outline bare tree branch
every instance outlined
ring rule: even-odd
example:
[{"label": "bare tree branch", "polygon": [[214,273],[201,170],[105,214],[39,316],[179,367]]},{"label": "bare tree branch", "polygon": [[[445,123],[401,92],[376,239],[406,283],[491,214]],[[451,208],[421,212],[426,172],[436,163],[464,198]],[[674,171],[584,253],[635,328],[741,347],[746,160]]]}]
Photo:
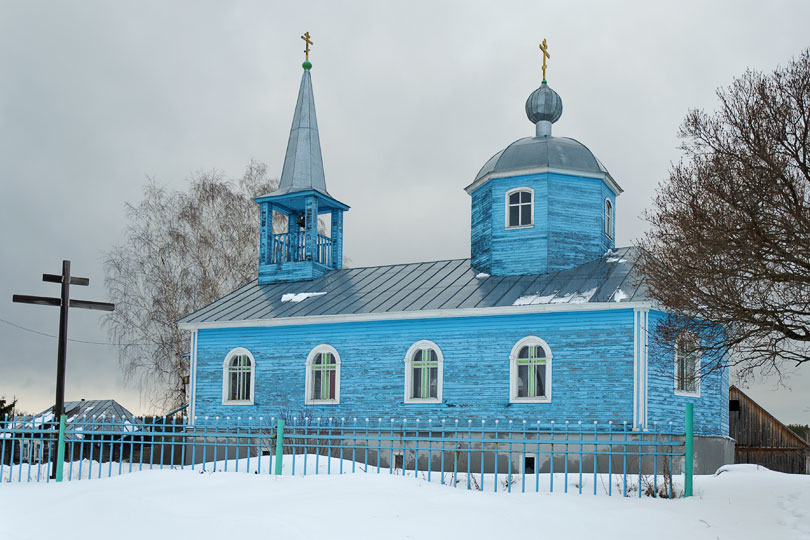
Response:
[{"label": "bare tree branch", "polygon": [[143,200],[136,205],[126,204],[128,222],[123,240],[107,253],[105,264],[105,284],[116,309],[103,320],[111,339],[118,345],[119,359],[127,381],[132,381],[154,405],[168,409],[182,404],[185,399],[184,377],[189,374],[188,354],[189,335],[178,328],[176,321],[255,278],[257,273],[259,234],[259,209],[252,199],[275,189],[279,181],[267,179],[266,165],[253,161],[238,182],[226,181],[218,171],[193,174],[186,192],[166,190],[151,179],[145,187]]},{"label": "bare tree branch", "polygon": [[810,130],[810,49],[768,75],[749,71],[718,93],[720,108],[711,114],[696,110],[689,111],[679,131],[684,158],[671,168],[669,178],[660,185],[652,208],[645,216],[651,227],[640,243],[640,268],[652,297],[672,315],[660,324],[656,339],[671,340],[683,331],[699,332],[709,336],[703,345],[713,359],[710,366],[735,365],[745,377],[755,370],[778,371],[784,363],[799,364],[810,361],[810,164],[808,160],[808,134]]}]

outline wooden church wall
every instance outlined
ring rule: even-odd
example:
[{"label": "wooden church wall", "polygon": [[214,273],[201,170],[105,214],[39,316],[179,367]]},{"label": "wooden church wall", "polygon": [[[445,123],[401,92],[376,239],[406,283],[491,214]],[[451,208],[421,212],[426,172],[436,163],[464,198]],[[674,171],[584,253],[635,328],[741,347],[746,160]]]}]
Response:
[{"label": "wooden church wall", "polygon": [[[677,429],[684,429],[685,405],[688,401],[694,403],[694,411],[695,433],[728,436],[729,432],[729,416],[727,404],[728,398],[729,377],[728,370],[717,370],[703,376],[700,382],[700,397],[689,397],[676,395],[674,389],[675,366],[674,350],[655,345],[652,334],[648,338],[649,343],[648,364],[648,381],[649,423],[656,422],[667,424],[671,421]],[[659,311],[651,310],[648,323],[650,335],[654,332],[656,325],[666,315]]]},{"label": "wooden church wall", "polygon": [[556,270],[570,267],[585,263],[599,257],[612,247],[613,243],[608,236],[604,234],[604,199],[607,194],[615,208],[615,198],[606,188],[601,179],[583,178],[554,174],[549,174],[549,185],[548,189],[549,205],[548,223],[551,241],[549,247],[549,270]]},{"label": "wooden church wall", "polygon": [[473,267],[487,271],[491,271],[492,245],[492,188],[491,184],[483,187],[472,194],[471,211],[471,263]]},{"label": "wooden church wall", "polygon": [[[633,310],[594,311],[510,316],[388,321],[260,328],[200,330],[197,347],[196,416],[277,416],[284,411],[303,411],[322,416],[414,417],[530,420],[632,422],[633,368]],[[531,334],[546,340],[552,352],[551,404],[509,404],[509,355],[516,342]],[[405,354],[413,343],[426,339],[437,343],[444,357],[443,404],[403,404]],[[310,351],[319,344],[328,344],[336,348],[341,360],[340,405],[305,406],[305,362]],[[234,347],[246,347],[256,359],[255,405],[249,406],[222,406],[223,360]]]},{"label": "wooden church wall", "polygon": [[[610,198],[615,207],[615,197],[599,179],[548,173],[494,179],[472,194],[471,233],[472,265],[497,275],[517,275],[551,271],[575,266],[597,258],[613,246],[613,241],[603,231],[605,198]],[[534,191],[534,225],[530,227],[506,229],[506,195],[511,189],[529,187]]]},{"label": "wooden church wall", "polygon": [[[548,187],[546,175],[531,175],[504,179],[499,179],[491,182],[492,200],[491,224],[492,236],[492,275],[514,275],[538,273],[544,272],[548,262]],[[506,230],[506,193],[511,189],[530,186],[534,191],[533,203],[534,219],[534,227]]]},{"label": "wooden church wall", "polygon": [[[197,354],[196,416],[266,416],[305,414],[326,417],[414,418],[481,419],[604,422],[633,422],[633,309],[589,312],[574,312],[505,316],[366,322],[261,328],[200,329]],[[535,404],[509,403],[509,355],[516,342],[530,334],[545,339],[552,351],[551,403]],[[442,404],[404,404],[405,354],[412,344],[425,338],[440,346],[444,359],[443,398]],[[329,344],[337,349],[341,362],[340,405],[305,405],[305,362],[310,351],[319,344]],[[245,346],[256,358],[255,404],[251,406],[222,405],[223,362],[230,349]],[[649,420],[666,423],[673,419],[678,427],[683,426],[683,404],[688,399],[672,396],[673,373],[659,379],[650,372]],[[707,383],[696,408],[696,433],[727,435],[727,422],[713,406],[721,389]]]}]

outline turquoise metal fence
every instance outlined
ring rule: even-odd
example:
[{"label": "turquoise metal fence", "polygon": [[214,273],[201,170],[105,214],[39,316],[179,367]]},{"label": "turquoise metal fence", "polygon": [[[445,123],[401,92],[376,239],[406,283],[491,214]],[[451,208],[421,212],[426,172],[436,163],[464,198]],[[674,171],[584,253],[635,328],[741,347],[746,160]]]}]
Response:
[{"label": "turquoise metal fence", "polygon": [[[577,422],[510,421],[372,418],[252,418],[198,418],[191,424],[186,417],[131,420],[97,417],[69,418],[63,429],[64,461],[57,459],[60,423],[29,417],[6,417],[0,424],[0,482],[50,482],[50,468],[57,460],[62,469],[61,480],[70,481],[102,478],[151,469],[166,468],[290,475],[368,473],[409,476],[462,488],[492,491],[554,491],[631,496],[680,496],[679,475],[690,470],[685,458],[685,432],[654,424],[649,431],[634,431],[628,423],[588,424]],[[691,478],[684,477],[682,485],[691,486]]]}]

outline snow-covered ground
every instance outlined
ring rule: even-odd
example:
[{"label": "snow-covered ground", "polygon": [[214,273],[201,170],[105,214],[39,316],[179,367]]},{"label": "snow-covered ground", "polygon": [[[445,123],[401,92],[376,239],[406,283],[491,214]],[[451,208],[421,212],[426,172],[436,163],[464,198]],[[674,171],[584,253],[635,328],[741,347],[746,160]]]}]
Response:
[{"label": "snow-covered ground", "polygon": [[565,493],[481,492],[449,487],[420,478],[362,473],[338,475],[315,474],[281,476],[165,469],[141,472],[97,480],[60,483],[0,483],[0,539],[58,538],[90,540],[97,539],[191,538],[354,539],[550,538],[649,539],[810,539],[810,476],[781,474],[748,465],[725,466],[717,476],[695,476],[695,497],[675,500]]}]

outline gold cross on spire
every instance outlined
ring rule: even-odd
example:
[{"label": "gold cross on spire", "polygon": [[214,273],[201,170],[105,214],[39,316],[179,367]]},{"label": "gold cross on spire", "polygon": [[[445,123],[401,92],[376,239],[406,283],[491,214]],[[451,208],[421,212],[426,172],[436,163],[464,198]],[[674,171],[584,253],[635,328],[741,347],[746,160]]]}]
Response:
[{"label": "gold cross on spire", "polygon": [[310,39],[310,35],[308,31],[305,34],[300,37],[305,41],[306,45],[305,52],[305,60],[309,61],[308,60],[308,55],[310,51],[310,47],[314,42]]},{"label": "gold cross on spire", "polygon": [[547,68],[546,59],[551,57],[548,52],[548,48],[545,37],[543,41],[539,46],[542,52],[543,62],[542,66],[543,76],[543,82],[546,83],[546,70]]}]

